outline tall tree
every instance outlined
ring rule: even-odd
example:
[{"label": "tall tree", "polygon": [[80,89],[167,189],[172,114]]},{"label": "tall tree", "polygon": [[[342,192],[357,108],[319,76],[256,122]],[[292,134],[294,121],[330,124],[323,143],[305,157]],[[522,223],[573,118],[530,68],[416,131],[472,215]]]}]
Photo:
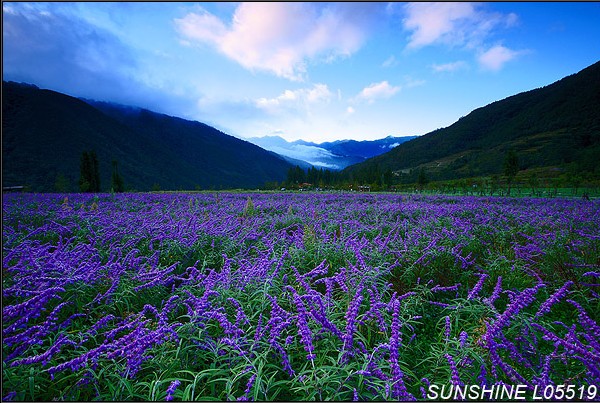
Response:
[{"label": "tall tree", "polygon": [[112,169],[111,183],[111,187],[112,191],[117,192],[124,192],[124,184],[123,179],[120,175],[118,171],[118,164],[117,160],[113,160],[112,163],[113,171]]},{"label": "tall tree", "polygon": [[80,157],[80,172],[79,187],[81,192],[90,192],[91,186],[92,167],[89,155],[85,150]]},{"label": "tall tree", "polygon": [[391,187],[393,178],[393,174],[392,170],[388,168],[383,174],[383,183],[384,187],[388,188]]},{"label": "tall tree", "polygon": [[519,164],[518,157],[516,153],[513,149],[510,149],[505,158],[504,163],[504,175],[506,176],[508,188],[507,191],[508,196],[510,196],[511,185],[515,177],[519,170]]},{"label": "tall tree", "polygon": [[422,166],[419,171],[417,182],[419,188],[421,191],[428,182],[429,182],[424,168]]},{"label": "tall tree", "polygon": [[96,153],[93,149],[89,154],[89,159],[90,157],[92,171],[91,182],[91,192],[100,192],[100,181],[99,164]]},{"label": "tall tree", "polygon": [[70,190],[70,183],[68,178],[61,172],[59,172],[56,177],[55,184],[55,190],[58,192],[69,192]]},{"label": "tall tree", "polygon": [[80,173],[79,186],[81,192],[100,192],[100,184],[99,163],[95,151],[88,152],[84,151],[80,158]]}]

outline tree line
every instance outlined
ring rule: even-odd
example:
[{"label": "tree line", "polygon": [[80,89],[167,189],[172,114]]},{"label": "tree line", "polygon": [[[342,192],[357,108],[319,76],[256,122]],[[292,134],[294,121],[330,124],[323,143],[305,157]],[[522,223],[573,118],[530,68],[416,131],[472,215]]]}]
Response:
[{"label": "tree line", "polygon": [[[96,153],[93,149],[92,151],[83,151],[80,160],[80,167],[79,190],[84,193],[95,193],[101,191],[100,172],[98,158]],[[118,170],[118,164],[117,160],[112,160],[111,189],[112,192],[124,192],[125,188],[124,181]]]},{"label": "tree line", "polygon": [[431,179],[431,174],[424,166],[416,169],[393,172],[389,169],[381,169],[378,164],[370,165],[358,171],[349,172],[345,171],[333,171],[328,169],[312,167],[306,170],[297,165],[288,170],[286,181],[279,183],[272,183],[266,188],[275,189],[282,187],[289,189],[330,189],[382,191],[422,191],[427,189],[433,191],[440,191],[444,193],[487,194],[491,195],[498,194],[509,196],[517,190],[520,195],[524,186],[531,188],[532,194],[538,194],[543,187],[551,187],[555,195],[559,187],[566,186],[571,188],[575,196],[584,183],[591,187],[590,178],[585,178],[573,168],[559,169],[565,172],[558,177],[547,178],[534,171],[523,171],[520,164],[519,156],[515,150],[509,149],[505,154],[501,170],[489,176],[481,176],[469,178],[457,178],[440,181]]}]

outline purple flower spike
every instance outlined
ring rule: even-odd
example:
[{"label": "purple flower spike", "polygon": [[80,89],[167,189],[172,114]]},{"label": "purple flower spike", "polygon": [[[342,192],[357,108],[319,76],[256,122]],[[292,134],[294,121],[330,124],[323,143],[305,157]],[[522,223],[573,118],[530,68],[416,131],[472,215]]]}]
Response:
[{"label": "purple flower spike", "polygon": [[474,299],[478,295],[482,288],[485,281],[489,276],[489,275],[485,274],[482,274],[480,278],[476,284],[468,295],[467,299],[469,300]]},{"label": "purple flower spike", "polygon": [[173,400],[173,396],[177,388],[180,384],[181,382],[178,380],[173,380],[167,389],[166,394],[165,401],[171,401]]},{"label": "purple flower spike", "polygon": [[478,381],[480,386],[487,386],[487,372],[484,364],[481,364],[480,371],[480,373],[477,378]]},{"label": "purple flower spike", "polygon": [[449,316],[446,316],[445,319],[445,331],[444,336],[445,334],[445,339],[447,342],[450,338],[451,328],[451,321]]},{"label": "purple flower spike", "polygon": [[498,278],[494,289],[491,296],[489,297],[484,299],[484,302],[490,305],[492,305],[496,299],[498,299],[502,290],[502,276],[498,276]]},{"label": "purple flower spike", "polygon": [[567,294],[569,288],[573,283],[572,281],[568,281],[541,305],[538,311],[535,315],[535,319],[536,318],[550,312],[551,307],[554,305],[562,298]]},{"label": "purple flower spike", "polygon": [[312,332],[308,324],[308,314],[305,306],[301,298],[293,288],[288,286],[288,289],[292,290],[293,294],[294,294],[293,299],[298,311],[297,318],[297,324],[299,332],[301,336],[301,340],[307,353],[307,359],[312,361],[316,357],[313,353],[314,349],[312,342]]},{"label": "purple flower spike", "polygon": [[243,395],[236,400],[241,401],[247,401],[252,400],[252,399],[248,397],[249,393],[250,393],[256,379],[256,374],[253,374],[249,379],[246,385],[246,388]]},{"label": "purple flower spike", "polygon": [[462,330],[459,336],[460,346],[460,348],[466,347],[464,346],[467,344],[468,336],[467,332],[463,331]]},{"label": "purple flower spike", "polygon": [[10,401],[14,400],[17,394],[15,391],[12,391],[10,392],[2,398],[2,401]]},{"label": "purple flower spike", "polygon": [[509,324],[521,310],[531,304],[535,300],[535,295],[539,289],[546,285],[540,283],[534,287],[526,289],[511,301],[502,314],[498,316],[495,322],[490,325],[487,332],[488,342],[491,342],[496,333]]},{"label": "purple flower spike", "polygon": [[401,369],[398,361],[399,357],[398,351],[402,342],[401,331],[401,326],[399,310],[400,306],[400,301],[396,298],[393,302],[393,311],[390,340],[389,344],[390,358],[390,364],[392,372],[392,384],[393,382],[392,396],[394,399],[407,400],[415,400],[414,396],[408,392],[403,379],[404,375]]},{"label": "purple flower spike", "polygon": [[460,379],[457,367],[453,357],[449,354],[445,354],[444,356],[448,362],[449,365],[451,369],[451,382],[453,385],[457,385],[462,386],[464,385],[462,381]]},{"label": "purple flower spike", "polygon": [[579,320],[583,327],[591,336],[595,336],[596,340],[600,340],[600,326],[591,318],[580,304],[573,300],[569,299],[570,300],[566,300],[578,309],[579,315]]},{"label": "purple flower spike", "polygon": [[363,298],[362,294],[363,286],[364,282],[361,282],[356,292],[354,297],[348,307],[346,314],[346,332],[343,337],[344,339],[344,351],[349,352],[353,347],[353,335],[355,330],[356,324],[356,320]]}]

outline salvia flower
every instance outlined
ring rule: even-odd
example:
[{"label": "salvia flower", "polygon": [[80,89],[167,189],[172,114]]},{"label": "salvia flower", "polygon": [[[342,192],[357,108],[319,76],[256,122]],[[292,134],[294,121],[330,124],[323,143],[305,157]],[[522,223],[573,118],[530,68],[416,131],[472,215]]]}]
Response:
[{"label": "salvia flower", "polygon": [[362,292],[363,287],[364,283],[361,281],[354,296],[349,305],[346,314],[346,331],[343,337],[344,339],[344,350],[347,352],[351,350],[353,346],[353,336],[355,329],[356,323],[356,319],[363,299]]},{"label": "salvia flower", "polygon": [[552,295],[541,305],[534,317],[534,318],[538,318],[538,317],[548,313],[553,305],[554,305],[562,298],[567,294],[569,286],[574,285],[572,281],[568,281]]},{"label": "salvia flower", "polygon": [[580,354],[584,360],[594,363],[597,365],[600,364],[600,354],[595,353],[579,345],[561,338],[547,329],[537,323],[533,323],[532,326],[541,331],[543,334],[544,339],[554,342],[559,345],[562,345],[568,352]]},{"label": "salvia flower", "polygon": [[451,321],[449,316],[446,316],[445,319],[445,331],[444,333],[445,339],[447,342],[450,338],[451,330]]},{"label": "salvia flower", "polygon": [[479,293],[481,290],[485,281],[489,276],[490,275],[483,273],[485,274],[481,274],[480,278],[468,295],[467,298],[469,300],[476,298]]},{"label": "salvia flower", "polygon": [[494,305],[493,304],[499,297],[502,290],[502,276],[498,276],[496,284],[492,293],[490,296],[484,299],[484,302],[490,305]]},{"label": "salvia flower", "polygon": [[468,338],[468,335],[466,331],[461,331],[461,333],[459,335],[460,348],[464,348],[466,346]]},{"label": "salvia flower", "polygon": [[453,305],[446,303],[435,301],[431,301],[427,300],[427,303],[447,309],[455,309],[457,308],[456,305]]},{"label": "salvia flower", "polygon": [[450,367],[451,371],[451,383],[454,385],[458,385],[462,386],[465,384],[461,381],[456,364],[453,357],[449,354],[445,354],[444,356],[446,359]]},{"label": "salvia flower", "polygon": [[308,314],[306,308],[302,299],[292,287],[288,286],[286,288],[290,289],[293,294],[293,299],[296,306],[298,312],[296,319],[297,325],[301,338],[301,340],[307,353],[307,359],[311,361],[315,359],[315,355],[313,354],[314,348],[312,341],[312,332],[308,324]]},{"label": "salvia flower", "polygon": [[6,395],[2,397],[2,401],[13,401],[15,398],[17,394],[15,391],[11,391]]},{"label": "salvia flower", "polygon": [[487,381],[487,373],[486,369],[485,364],[481,364],[479,374],[477,378],[478,381],[480,386],[487,386],[488,382]]},{"label": "salvia flower", "polygon": [[176,390],[180,384],[181,383],[180,380],[176,380],[172,381],[167,389],[166,394],[165,401],[172,401]]},{"label": "salvia flower", "polygon": [[461,285],[461,283],[458,283],[452,286],[443,286],[437,285],[432,288],[431,289],[430,291],[435,293],[436,292],[446,292],[450,291],[457,292]]},{"label": "salvia flower", "polygon": [[407,400],[415,400],[414,396],[407,391],[403,378],[404,376],[399,364],[399,349],[402,341],[401,332],[400,311],[399,313],[400,303],[399,299],[395,299],[393,303],[393,311],[391,329],[391,333],[389,345],[390,355],[390,364],[392,372],[392,381],[393,385],[392,392],[392,397],[396,399]]},{"label": "salvia flower", "polygon": [[257,376],[256,374],[253,374],[249,379],[246,385],[246,388],[244,392],[244,395],[241,396],[236,400],[241,401],[245,401],[252,400],[249,396]]},{"label": "salvia flower", "polygon": [[579,313],[579,322],[582,324],[583,328],[596,338],[596,340],[600,340],[600,326],[589,316],[585,310],[580,304],[573,300],[570,299],[566,301],[575,306]]},{"label": "salvia flower", "polygon": [[535,299],[535,295],[540,288],[546,286],[540,283],[534,287],[526,289],[511,301],[502,314],[498,316],[495,322],[488,327],[487,335],[493,337],[501,329],[509,324],[521,310],[532,303]]}]

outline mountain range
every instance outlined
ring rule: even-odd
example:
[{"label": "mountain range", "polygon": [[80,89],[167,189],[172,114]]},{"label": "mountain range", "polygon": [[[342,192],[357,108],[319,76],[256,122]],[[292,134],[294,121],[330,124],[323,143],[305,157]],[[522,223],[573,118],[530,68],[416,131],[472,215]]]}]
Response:
[{"label": "mountain range", "polygon": [[345,140],[319,144],[300,141],[290,143],[279,137],[254,138],[247,141],[223,133],[205,124],[157,113],[137,107],[77,98],[28,84],[3,82],[3,186],[25,185],[32,191],[49,192],[61,187],[68,191],[76,191],[78,187],[80,156],[85,151],[95,151],[98,156],[102,189],[109,190],[113,159],[117,161],[117,166],[129,190],[148,190],[158,188],[165,190],[189,189],[252,188],[264,186],[268,182],[284,182],[290,167],[297,165],[305,169],[315,166],[338,170],[384,152],[411,138],[406,137],[367,141]]},{"label": "mountain range", "polygon": [[80,159],[83,151],[95,151],[99,162],[101,190],[108,191],[111,185],[112,161],[116,160],[119,173],[124,180],[127,189],[143,191],[153,189],[171,190],[186,189],[254,188],[263,186],[267,181],[284,181],[291,165],[278,155],[201,123],[168,116],[139,108],[82,100],[53,91],[11,82],[3,82],[2,115],[2,171],[3,187],[25,185],[30,191],[43,192],[55,191],[58,187],[67,191],[77,191],[80,169]]},{"label": "mountain range", "polygon": [[317,143],[300,140],[289,142],[278,136],[251,137],[246,140],[252,143],[283,156],[291,163],[306,168],[311,166],[333,170],[340,170],[354,164],[365,161],[369,158],[382,154],[388,151],[402,143],[417,137],[417,136],[396,137],[390,136],[382,139],[358,141],[354,140],[340,140],[332,142]]},{"label": "mountain range", "polygon": [[565,169],[600,179],[600,61],[583,70],[544,87],[521,93],[476,109],[450,126],[418,137],[389,137],[375,141],[346,140],[319,144],[301,141],[290,143],[279,137],[252,138],[247,141],[225,134],[205,124],[157,113],[141,108],[80,99],[27,84],[2,82],[2,186],[26,185],[30,191],[45,192],[57,190],[77,191],[81,156],[84,151],[94,151],[98,157],[102,190],[109,190],[112,165],[116,160],[127,189],[143,191],[158,188],[165,190],[252,188],[286,180],[294,165],[344,169],[335,176],[337,182],[370,182],[385,177],[400,183],[415,183],[420,172],[425,172],[432,181],[502,174],[503,163],[510,150],[516,152],[521,170],[550,169]]},{"label": "mountain range", "polygon": [[522,170],[547,168],[558,169],[568,169],[573,172],[599,178],[600,172],[598,161],[600,157],[600,61],[582,70],[544,87],[517,94],[474,110],[450,126],[433,131],[403,144],[386,153],[346,168],[342,173],[345,178],[368,180],[369,177],[390,170],[407,183],[416,183],[418,173],[423,169],[431,180],[442,180],[502,174],[504,160],[510,149],[516,153]]}]

